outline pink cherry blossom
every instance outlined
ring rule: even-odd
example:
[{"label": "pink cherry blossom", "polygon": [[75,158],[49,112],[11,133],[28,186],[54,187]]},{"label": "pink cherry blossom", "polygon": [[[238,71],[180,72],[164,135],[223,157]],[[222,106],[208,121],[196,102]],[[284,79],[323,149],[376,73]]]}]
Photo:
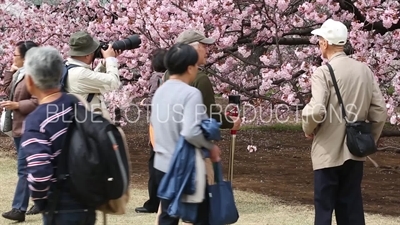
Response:
[{"label": "pink cherry blossom", "polygon": [[[375,74],[388,105],[388,115],[392,124],[400,124],[400,118],[395,112],[400,100],[400,66],[398,49],[400,48],[400,28],[398,15],[400,3],[394,0],[367,0],[345,1],[354,3],[342,5],[335,0],[302,1],[295,4],[289,0],[245,1],[226,0],[222,1],[208,0],[195,1],[185,0],[176,1],[162,0],[135,1],[131,0],[110,1],[100,5],[98,0],[81,1],[61,0],[55,5],[42,4],[39,9],[27,1],[19,0],[5,0],[0,3],[0,49],[0,71],[11,67],[15,44],[22,40],[32,40],[42,45],[49,45],[57,47],[65,58],[68,57],[68,41],[70,34],[80,30],[86,30],[101,41],[111,42],[122,39],[133,34],[139,34],[142,41],[140,48],[125,51],[118,57],[121,75],[130,80],[136,72],[142,76],[137,82],[125,84],[121,89],[105,94],[111,115],[116,107],[131,111],[136,99],[149,93],[148,83],[151,73],[149,54],[156,48],[167,48],[174,44],[179,33],[188,28],[194,28],[216,39],[216,43],[208,47],[207,62],[205,68],[212,71],[210,78],[214,85],[214,90],[225,97],[230,94],[239,93],[247,107],[244,111],[245,123],[261,124],[271,122],[271,117],[284,116],[287,110],[274,110],[279,105],[292,106],[296,104],[303,105],[307,103],[310,93],[310,78],[317,67],[327,61],[321,58],[317,38],[310,33],[313,28],[318,28],[328,17],[341,21],[349,26],[349,43],[354,51],[351,57],[368,64]],[[94,66],[100,61],[96,59]]]}]

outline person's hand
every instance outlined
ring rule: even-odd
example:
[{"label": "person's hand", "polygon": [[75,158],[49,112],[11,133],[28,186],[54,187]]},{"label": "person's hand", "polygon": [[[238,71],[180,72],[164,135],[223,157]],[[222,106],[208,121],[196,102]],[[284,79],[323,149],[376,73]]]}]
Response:
[{"label": "person's hand", "polygon": [[12,64],[10,70],[10,72],[15,72],[20,68],[18,67],[14,64]]},{"label": "person's hand", "polygon": [[239,130],[242,122],[242,119],[239,117],[230,117],[234,123],[234,126],[233,124],[232,130]]},{"label": "person's hand", "polygon": [[122,54],[123,51],[121,50],[114,50],[115,52],[115,57],[117,57]]},{"label": "person's hand", "polygon": [[4,101],[0,103],[1,107],[3,107],[9,110],[14,110],[19,108],[19,104],[18,102],[8,101]]},{"label": "person's hand", "polygon": [[112,47],[112,46],[110,43],[107,50],[105,50],[101,49],[101,52],[103,56],[103,58],[114,57],[116,57],[116,53]]},{"label": "person's hand", "polygon": [[312,140],[314,138],[314,134],[310,134],[310,135],[305,134],[306,139],[308,140]]},{"label": "person's hand", "polygon": [[221,152],[220,148],[216,145],[215,144],[211,150],[210,148],[210,158],[212,162],[218,162],[222,159],[220,158]]}]

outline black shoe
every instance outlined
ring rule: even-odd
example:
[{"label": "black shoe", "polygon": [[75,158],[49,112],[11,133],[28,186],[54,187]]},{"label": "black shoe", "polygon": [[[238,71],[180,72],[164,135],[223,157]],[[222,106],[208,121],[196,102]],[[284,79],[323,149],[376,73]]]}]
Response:
[{"label": "black shoe", "polygon": [[151,211],[143,207],[137,207],[135,210],[135,212],[140,213],[157,213],[155,211]]},{"label": "black shoe", "polygon": [[3,213],[2,216],[7,219],[12,220],[14,220],[18,222],[24,222],[25,220],[25,212],[17,209],[12,209],[11,211]]},{"label": "black shoe", "polygon": [[39,209],[34,205],[27,211],[26,215],[35,215],[40,213]]}]

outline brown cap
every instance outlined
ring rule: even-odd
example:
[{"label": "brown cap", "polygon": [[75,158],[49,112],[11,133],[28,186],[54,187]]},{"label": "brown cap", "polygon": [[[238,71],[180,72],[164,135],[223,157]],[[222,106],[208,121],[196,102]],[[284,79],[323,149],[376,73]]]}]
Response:
[{"label": "brown cap", "polygon": [[179,34],[179,35],[177,38],[176,43],[180,43],[189,44],[196,42],[199,42],[205,44],[213,44],[215,43],[215,39],[213,38],[207,38],[202,34],[198,31],[193,29],[188,29]]}]

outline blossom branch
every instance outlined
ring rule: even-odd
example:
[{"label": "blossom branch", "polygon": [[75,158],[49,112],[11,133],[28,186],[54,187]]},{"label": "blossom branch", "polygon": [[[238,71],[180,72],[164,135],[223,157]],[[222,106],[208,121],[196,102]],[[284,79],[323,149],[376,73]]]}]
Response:
[{"label": "blossom branch", "polygon": [[367,23],[362,27],[366,30],[375,30],[377,34],[378,33],[382,35],[390,31],[393,31],[400,28],[400,21],[388,28],[384,26],[382,21],[371,23],[367,22],[366,18],[361,12],[354,4],[351,0],[334,0],[334,1],[339,3],[341,9],[348,11],[354,14],[357,20]]}]

